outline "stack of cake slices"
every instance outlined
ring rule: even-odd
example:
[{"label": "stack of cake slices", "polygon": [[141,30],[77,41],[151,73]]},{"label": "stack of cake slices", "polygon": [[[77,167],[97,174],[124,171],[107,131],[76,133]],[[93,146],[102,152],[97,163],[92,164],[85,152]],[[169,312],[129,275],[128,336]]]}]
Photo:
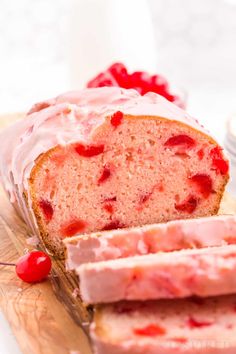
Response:
[{"label": "stack of cake slices", "polygon": [[82,298],[85,303],[95,305],[95,315],[90,329],[95,354],[236,354],[236,338],[232,334],[236,329],[236,266],[236,216],[229,215],[217,216],[220,204],[229,175],[229,163],[220,146],[198,122],[184,111],[157,94],[149,93],[142,96],[135,90],[127,90],[116,87],[104,87],[68,93],[35,105],[25,119],[6,129],[0,137],[0,168],[2,183],[12,202],[34,234],[38,235],[50,253],[66,261],[67,270],[77,273]]},{"label": "stack of cake slices", "polygon": [[96,304],[94,321],[91,327],[91,336],[93,340],[95,353],[99,354],[148,353],[154,354],[179,353],[193,354],[198,353],[224,353],[231,354],[236,353],[236,339],[231,332],[236,330],[236,294],[236,249],[236,216],[225,215],[210,217],[175,221],[121,230],[115,230],[68,238],[64,240],[67,252],[66,265],[68,270],[74,270],[80,279],[80,288],[82,299],[89,304]]}]

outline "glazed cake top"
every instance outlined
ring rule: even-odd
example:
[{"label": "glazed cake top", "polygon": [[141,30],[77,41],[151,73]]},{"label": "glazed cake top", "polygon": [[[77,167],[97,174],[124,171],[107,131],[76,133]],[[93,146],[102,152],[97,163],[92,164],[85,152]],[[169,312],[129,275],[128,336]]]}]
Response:
[{"label": "glazed cake top", "polygon": [[25,119],[19,121],[2,131],[0,135],[0,150],[1,154],[0,165],[1,176],[4,187],[9,194],[12,202],[16,201],[15,189],[13,185],[17,186],[20,194],[28,188],[28,179],[37,157],[41,154],[58,145],[64,145],[79,141],[88,143],[92,141],[93,133],[98,126],[102,125],[105,121],[106,117],[111,115],[117,111],[121,111],[124,114],[134,116],[152,116],[165,118],[171,121],[176,121],[189,126],[205,134],[209,137],[208,133],[195,119],[190,116],[183,110],[156,93],[149,93],[143,96],[133,89],[129,90],[123,89],[116,87],[104,87],[102,88],[87,89],[80,91],[75,91],[63,94],[53,99],[36,104],[29,112]]}]

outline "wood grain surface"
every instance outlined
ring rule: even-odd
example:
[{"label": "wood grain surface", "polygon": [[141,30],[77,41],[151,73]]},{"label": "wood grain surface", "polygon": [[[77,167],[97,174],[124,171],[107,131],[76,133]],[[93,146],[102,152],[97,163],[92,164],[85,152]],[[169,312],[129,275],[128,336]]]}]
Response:
[{"label": "wood grain surface", "polygon": [[[52,275],[49,280],[39,284],[32,285],[21,282],[15,275],[14,267],[1,267],[0,272],[0,307],[8,320],[23,354],[91,354],[91,350],[87,333],[88,325],[91,320],[91,312],[84,307],[79,297],[75,295],[74,289],[77,289],[78,283],[76,277],[65,272],[63,261],[53,260],[53,266]],[[27,242],[27,238],[29,234],[25,224],[16,213],[0,187],[0,260],[7,262],[15,262],[21,254],[32,248]],[[236,214],[236,202],[227,195],[222,204],[221,213]],[[4,116],[0,121],[0,126],[5,125],[14,120],[21,118],[22,114]]]}]

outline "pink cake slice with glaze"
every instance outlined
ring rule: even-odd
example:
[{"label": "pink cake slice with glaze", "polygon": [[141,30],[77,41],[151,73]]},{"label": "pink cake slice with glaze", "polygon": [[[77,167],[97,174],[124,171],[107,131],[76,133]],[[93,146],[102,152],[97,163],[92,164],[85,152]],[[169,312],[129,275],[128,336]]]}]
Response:
[{"label": "pink cake slice with glaze", "polygon": [[35,234],[39,231],[41,238],[48,249],[63,257],[64,253],[63,239],[76,234],[135,226],[177,219],[212,215],[217,213],[225,186],[228,180],[228,162],[218,144],[201,125],[184,111],[157,94],[151,93],[141,96],[137,91],[106,87],[69,93],[35,105],[26,118],[3,131],[0,138],[0,168],[3,184],[11,199]]},{"label": "pink cake slice with glaze", "polygon": [[91,335],[95,354],[189,354],[236,354],[236,295],[204,299],[192,298],[184,300],[169,300],[141,302],[124,302],[98,307],[95,313],[94,321],[91,327]]},{"label": "pink cake slice with glaze", "polygon": [[145,255],[94,263],[87,263],[82,265],[75,270],[79,276],[81,297],[85,303],[93,304],[102,303],[114,302],[122,300],[140,300],[178,298],[188,297],[194,295],[204,297],[236,293],[236,245],[223,246],[198,249],[184,250],[172,252]]},{"label": "pink cake slice with glaze", "polygon": [[86,235],[81,235],[65,239],[64,243],[66,247],[66,265],[68,270],[73,270],[83,263],[103,261],[134,256],[160,252],[161,251],[168,252],[182,249],[201,248],[213,246],[219,246],[236,243],[236,215],[221,215],[209,217],[184,220],[177,220],[159,224],[148,225],[126,229],[99,232]]}]

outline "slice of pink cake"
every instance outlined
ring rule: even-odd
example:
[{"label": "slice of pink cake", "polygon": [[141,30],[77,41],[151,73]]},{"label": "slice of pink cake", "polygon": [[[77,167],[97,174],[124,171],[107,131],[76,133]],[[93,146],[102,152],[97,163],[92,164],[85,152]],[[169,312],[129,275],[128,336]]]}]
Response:
[{"label": "slice of pink cake", "polygon": [[157,94],[151,93],[141,96],[138,91],[104,87],[65,94],[34,106],[26,118],[3,131],[0,137],[0,168],[2,182],[11,199],[31,228],[34,234],[38,232],[47,248],[60,256],[64,255],[63,239],[77,234],[142,225],[177,219],[212,215],[217,213],[225,186],[228,180],[228,162],[218,144],[201,125],[184,111]]},{"label": "slice of pink cake", "polygon": [[146,255],[94,263],[87,263],[82,265],[75,270],[79,276],[81,296],[85,303],[93,304],[113,302],[123,300],[140,300],[178,298],[188,297],[194,295],[203,297],[236,293],[236,245],[223,246],[198,249],[184,250],[172,252]]},{"label": "slice of pink cake", "polygon": [[66,265],[68,270],[73,270],[83,263],[103,261],[113,259],[129,257],[137,255],[141,255],[163,251],[168,252],[182,249],[201,248],[213,246],[220,246],[230,244],[236,244],[236,215],[221,215],[210,217],[171,221],[167,223],[156,224],[119,230],[104,231],[85,235],[81,235],[65,239],[64,243],[66,247]]},{"label": "slice of pink cake", "polygon": [[193,298],[182,300],[174,300],[139,302],[125,302],[98,307],[95,313],[94,321],[91,327],[91,335],[95,354],[236,354],[236,295],[204,299]]}]

